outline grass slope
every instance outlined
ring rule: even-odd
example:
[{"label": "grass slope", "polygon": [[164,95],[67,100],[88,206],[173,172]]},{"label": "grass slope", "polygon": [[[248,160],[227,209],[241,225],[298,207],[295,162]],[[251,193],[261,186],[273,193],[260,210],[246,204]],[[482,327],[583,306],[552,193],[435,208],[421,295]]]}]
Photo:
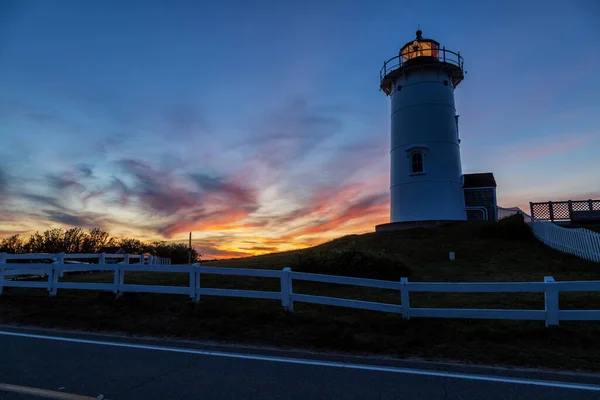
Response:
[{"label": "grass slope", "polygon": [[[293,314],[285,313],[277,301],[203,297],[199,305],[191,304],[183,295],[127,294],[117,301],[111,293],[60,290],[55,298],[49,298],[45,290],[9,288],[0,298],[0,322],[145,334],[293,347],[367,354],[376,354],[442,360],[455,360],[491,364],[537,366],[565,369],[600,370],[599,322],[564,322],[557,328],[545,329],[543,322],[424,319],[403,320],[399,315],[297,303]],[[600,265],[551,250],[534,239],[518,216],[498,223],[459,224],[440,228],[347,236],[313,248],[242,259],[211,262],[207,264],[232,267],[279,269],[289,265],[293,270],[392,280],[407,276],[412,281],[542,281],[544,276],[551,275],[558,280],[600,279]],[[471,294],[411,293],[411,307],[518,308],[543,309],[543,294]],[[393,291],[303,282],[295,282],[295,292],[396,303],[400,302],[398,293]],[[279,290],[279,281],[267,278],[203,276],[201,285],[209,287],[267,290]],[[131,273],[126,276],[126,283],[187,285],[187,274]],[[600,309],[600,295],[585,293],[561,294],[561,309]],[[112,282],[112,274],[95,273],[69,276],[63,280],[77,281]],[[448,251],[456,251],[456,261],[448,261]]]},{"label": "grass slope", "polygon": [[579,228],[583,228],[596,232],[600,233],[600,223],[589,224],[585,224],[571,223],[572,224],[565,225],[565,227],[575,229]]}]

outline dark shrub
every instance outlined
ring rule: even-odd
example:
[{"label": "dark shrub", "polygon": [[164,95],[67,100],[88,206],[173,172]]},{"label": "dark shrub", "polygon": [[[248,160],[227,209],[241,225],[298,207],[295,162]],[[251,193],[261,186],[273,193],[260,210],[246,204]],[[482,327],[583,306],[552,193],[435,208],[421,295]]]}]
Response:
[{"label": "dark shrub", "polygon": [[506,240],[515,240],[513,241],[529,240],[534,239],[531,230],[524,222],[523,216],[519,214],[500,220],[499,222],[488,225],[483,229],[483,235],[487,237],[491,237]]}]

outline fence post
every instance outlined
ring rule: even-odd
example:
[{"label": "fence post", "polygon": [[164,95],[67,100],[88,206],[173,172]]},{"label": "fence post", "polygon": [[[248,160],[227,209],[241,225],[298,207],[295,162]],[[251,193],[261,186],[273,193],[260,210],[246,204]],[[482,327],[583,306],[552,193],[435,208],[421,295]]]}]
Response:
[{"label": "fence post", "polygon": [[559,303],[558,288],[555,281],[553,277],[549,276],[544,277],[544,282],[546,283],[545,290],[545,300],[546,322],[546,327],[554,325],[559,325]]},{"label": "fence post", "polygon": [[101,253],[99,257],[99,264],[106,264],[106,262],[105,253]]},{"label": "fence post", "polygon": [[0,253],[0,295],[2,294],[4,283],[4,273],[6,261],[6,253]]},{"label": "fence post", "polygon": [[50,287],[50,296],[55,296],[57,293],[57,286],[56,288],[58,282],[59,276],[62,276],[62,266],[64,266],[65,254],[62,252],[58,254],[56,263],[51,264],[51,267],[49,275]]},{"label": "fence post", "polygon": [[572,220],[573,214],[573,210],[572,201],[570,200],[567,201],[568,205],[569,219]]},{"label": "fence post", "polygon": [[190,293],[189,291],[190,298],[192,298],[195,302],[196,296],[196,269],[193,264],[190,269],[189,276],[189,287]]},{"label": "fence post", "polygon": [[285,267],[282,271],[280,280],[281,288],[281,295],[282,305],[286,311],[293,312],[292,287],[291,267]]},{"label": "fence post", "polygon": [[121,268],[119,264],[115,264],[113,279],[113,283],[114,287],[113,292],[115,295],[116,299],[120,298],[121,297],[120,286],[120,270]]},{"label": "fence post", "polygon": [[551,221],[554,222],[554,218],[553,203],[554,202],[550,201],[548,202],[549,208],[549,216]]},{"label": "fence post", "polygon": [[534,211],[533,202],[530,202],[530,213],[532,220],[535,218]]},{"label": "fence post", "polygon": [[591,199],[589,199],[588,202],[589,211],[593,211],[593,200]]},{"label": "fence post", "polygon": [[142,252],[140,255],[140,265],[143,265],[145,261],[145,256]]},{"label": "fence post", "polygon": [[191,266],[194,270],[195,281],[194,290],[194,300],[193,298],[194,303],[198,304],[200,300],[200,293],[201,283],[200,274],[201,276],[200,267],[200,263],[196,263]]},{"label": "fence post", "polygon": [[401,286],[400,292],[401,296],[402,318],[410,321],[410,306],[409,295],[408,280],[406,277],[400,278]]},{"label": "fence post", "polygon": [[119,264],[115,264],[115,273],[114,278],[116,289],[116,299],[120,298],[123,294],[122,287],[124,284],[124,275],[125,271]]},{"label": "fence post", "polygon": [[[65,262],[64,251],[63,253],[59,253],[57,260],[54,264],[64,264]],[[61,278],[63,277],[65,272],[63,268],[58,268],[58,277]],[[57,281],[58,281],[58,279],[54,280]],[[61,256],[62,254],[62,258],[61,260]]]}]

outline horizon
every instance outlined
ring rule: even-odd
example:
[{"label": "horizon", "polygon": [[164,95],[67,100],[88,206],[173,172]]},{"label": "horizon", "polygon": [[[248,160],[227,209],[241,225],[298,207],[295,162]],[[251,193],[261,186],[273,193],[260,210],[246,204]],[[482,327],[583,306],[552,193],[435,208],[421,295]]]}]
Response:
[{"label": "horizon", "polygon": [[210,258],[239,257],[307,247],[349,234],[373,232],[376,224],[389,222],[389,99],[379,89],[378,75],[383,63],[414,37],[417,29],[464,57],[467,74],[455,94],[460,125],[462,173],[493,172],[498,184],[498,206],[528,208],[529,202],[600,198],[600,77],[595,73],[600,66],[599,3],[584,0],[568,4],[507,1],[500,7],[434,1],[425,6],[418,2],[310,2],[298,3],[266,1],[251,5],[234,0],[202,7],[193,2],[105,2],[87,5],[73,0],[57,3],[8,1],[0,4],[0,191],[0,237],[73,226],[104,229],[113,235],[187,243],[188,232],[193,232],[193,245]]}]

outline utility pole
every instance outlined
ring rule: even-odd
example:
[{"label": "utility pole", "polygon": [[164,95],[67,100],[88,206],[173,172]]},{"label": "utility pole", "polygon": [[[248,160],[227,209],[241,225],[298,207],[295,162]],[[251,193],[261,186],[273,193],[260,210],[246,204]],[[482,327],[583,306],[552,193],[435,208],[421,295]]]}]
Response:
[{"label": "utility pole", "polygon": [[188,264],[191,264],[191,254],[192,246],[191,242],[192,238],[192,233],[190,230],[189,235],[188,253]]}]

